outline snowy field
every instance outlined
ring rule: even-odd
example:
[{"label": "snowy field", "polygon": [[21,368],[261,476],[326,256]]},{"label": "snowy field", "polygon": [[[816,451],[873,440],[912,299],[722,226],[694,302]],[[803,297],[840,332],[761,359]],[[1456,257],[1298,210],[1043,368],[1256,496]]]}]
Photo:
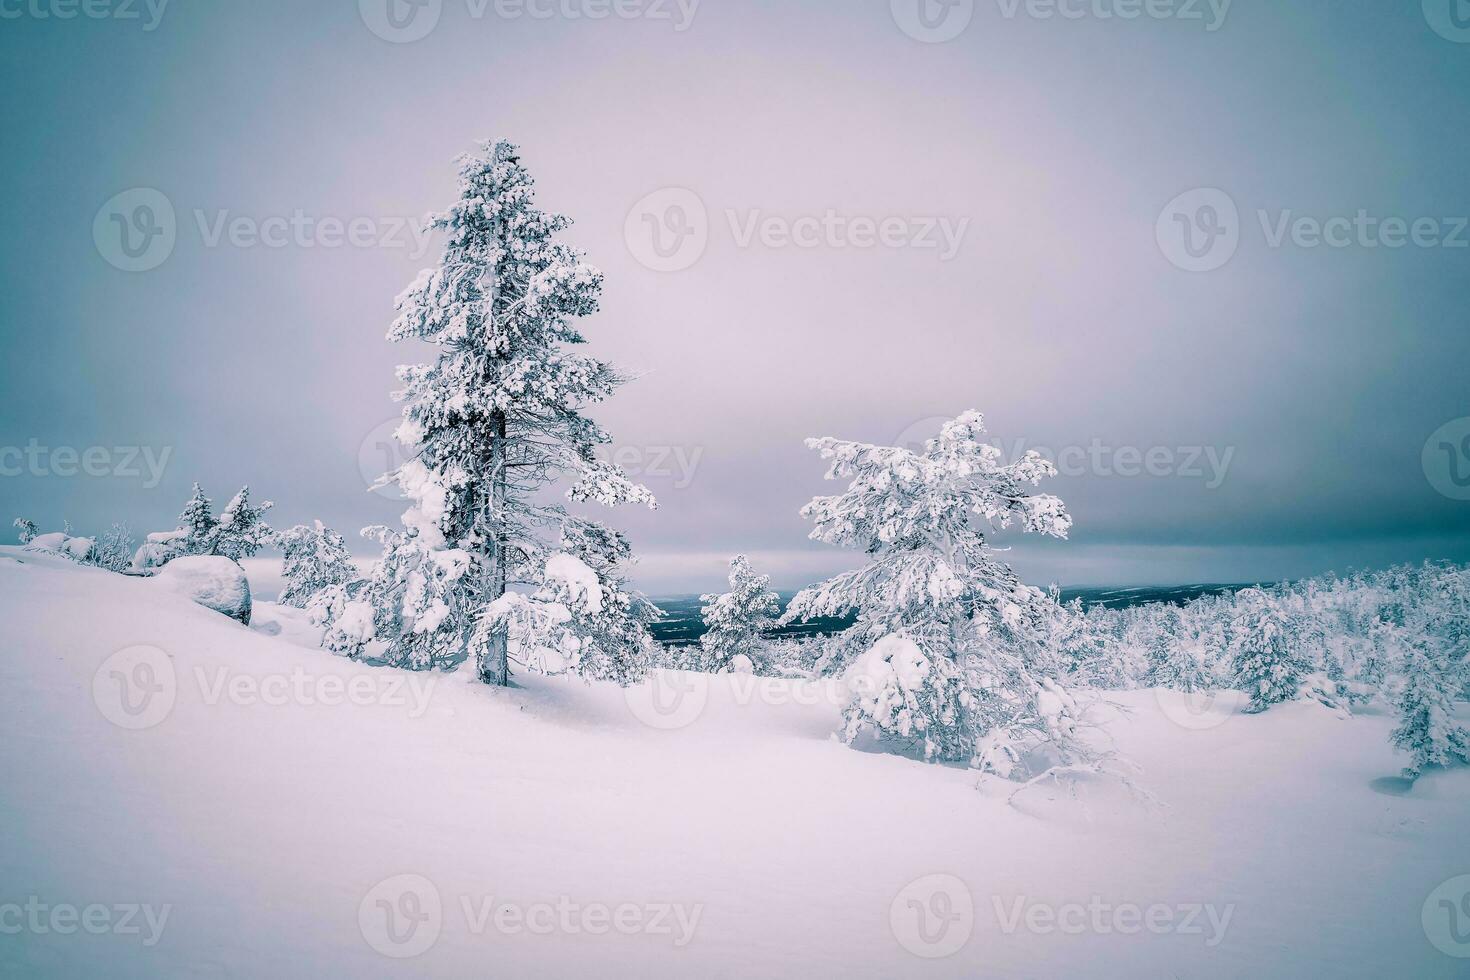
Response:
[{"label": "snowy field", "polygon": [[1046,783],[1009,800],[1016,786],[968,771],[848,748],[833,739],[840,713],[821,684],[666,672],[628,694],[613,685],[523,676],[507,691],[468,682],[463,674],[415,674],[351,662],[320,650],[301,612],[259,602],[249,629],[145,581],[0,548],[0,620],[7,624],[0,692],[0,779],[6,828],[0,855],[0,970],[11,976],[872,976],[1454,977],[1470,972],[1464,919],[1438,886],[1470,871],[1470,770],[1430,771],[1407,794],[1387,738],[1392,719],[1370,711],[1347,719],[1311,702],[1284,703],[1257,717],[1232,713],[1233,697],[1195,712],[1174,692],[1126,692],[1109,729],[1153,802],[1101,780],[1067,791]]}]

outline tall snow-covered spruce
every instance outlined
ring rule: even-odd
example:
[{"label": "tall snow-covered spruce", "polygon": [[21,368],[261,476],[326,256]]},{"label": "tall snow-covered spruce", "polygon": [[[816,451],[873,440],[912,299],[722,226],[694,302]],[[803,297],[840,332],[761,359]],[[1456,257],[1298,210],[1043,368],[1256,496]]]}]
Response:
[{"label": "tall snow-covered spruce", "polygon": [[782,618],[783,622],[856,613],[856,623],[841,635],[818,669],[830,674],[845,673],[854,695],[845,712],[849,741],[865,730],[921,748],[927,759],[958,761],[1011,777],[1028,750],[1045,745],[1055,766],[1094,762],[1075,736],[1078,708],[1056,679],[1062,668],[1050,642],[1050,619],[1061,611],[1045,592],[1022,583],[1010,567],[996,558],[987,533],[1016,523],[1025,531],[1065,538],[1072,522],[1059,498],[1027,489],[1057,471],[1035,451],[1012,463],[1003,463],[1000,449],[983,441],[982,415],[970,411],[945,424],[922,452],[823,438],[806,443],[831,462],[828,478],[851,481],[844,493],[814,498],[801,512],[815,523],[811,538],[868,554],[869,564],[799,593]]},{"label": "tall snow-covered spruce", "polygon": [[[603,275],[556,235],[570,224],[566,217],[540,210],[532,203],[532,180],[512,143],[485,143],[459,161],[459,200],[428,220],[448,236],[441,262],[423,273],[399,296],[390,341],[423,341],[439,349],[435,362],[399,367],[403,420],[395,435],[409,450],[410,460],[382,480],[396,483],[411,504],[402,517],[403,530],[368,529],[385,547],[362,599],[343,604],[343,614],[355,625],[365,621],[363,602],[370,606],[373,638],[386,642],[389,662],[419,668],[454,666],[473,656],[473,668],[486,684],[507,685],[513,645],[528,669],[548,669],[545,645],[512,642],[517,623],[564,623],[573,610],[549,600],[560,584],[590,575],[599,595],[579,591],[579,612],[598,617],[594,637],[575,635],[578,650],[568,657],[569,638],[558,639],[557,665],[583,674],[595,660],[598,676],[636,676],[647,604],[633,601],[621,590],[615,563],[629,557],[618,534],[545,501],[545,488],[565,478],[572,502],[655,504],[651,493],[594,453],[611,438],[582,410],[608,397],[624,380],[610,365],[569,349],[584,342],[573,321],[597,311]],[[501,600],[515,584],[536,587],[522,604]],[[550,547],[542,536],[559,533],[561,548]],[[595,656],[581,657],[588,643],[600,643]]]},{"label": "tall snow-covered spruce", "polygon": [[[731,559],[729,577],[730,591],[726,593],[701,595],[701,617],[707,628],[699,640],[709,669],[715,672],[755,666],[760,659],[763,633],[773,625],[780,610],[780,598],[769,586],[769,575],[756,575],[746,556],[738,555]],[[747,663],[743,664],[736,660],[743,656]]]}]

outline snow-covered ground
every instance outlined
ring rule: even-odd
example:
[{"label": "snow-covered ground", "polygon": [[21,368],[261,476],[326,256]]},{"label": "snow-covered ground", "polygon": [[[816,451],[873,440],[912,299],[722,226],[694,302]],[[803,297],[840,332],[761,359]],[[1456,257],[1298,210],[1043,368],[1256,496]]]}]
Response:
[{"label": "snow-covered ground", "polygon": [[250,629],[142,581],[0,548],[0,813],[0,971],[17,976],[941,976],[1466,976],[1470,917],[1450,879],[1470,873],[1470,770],[1429,773],[1406,795],[1381,713],[1342,719],[1316,704],[1288,703],[1259,716],[1185,711],[1176,694],[1124,693],[1110,729],[1157,805],[1104,781],[1065,790],[1041,785],[1008,804],[1009,786],[967,772],[849,748],[831,739],[839,712],[820,684],[667,674],[633,692],[571,680],[520,677],[517,689],[497,692],[452,676],[365,667],[314,649],[314,632],[300,612],[258,602]]}]

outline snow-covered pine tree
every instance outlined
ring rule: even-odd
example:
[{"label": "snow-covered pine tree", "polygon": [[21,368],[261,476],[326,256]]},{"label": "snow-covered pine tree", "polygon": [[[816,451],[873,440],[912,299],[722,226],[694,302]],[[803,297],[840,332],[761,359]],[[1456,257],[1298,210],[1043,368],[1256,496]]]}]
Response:
[{"label": "snow-covered pine tree", "polygon": [[772,627],[780,611],[780,597],[769,588],[769,575],[757,575],[744,554],[731,558],[728,578],[731,591],[721,594],[706,594],[701,596],[701,615],[707,631],[699,638],[709,671],[716,672],[731,670],[737,657],[744,657],[752,667],[763,663],[762,642],[764,633]]},{"label": "snow-covered pine tree", "polygon": [[311,525],[296,525],[279,535],[279,545],[284,553],[283,573],[285,586],[278,601],[284,605],[306,609],[313,597],[330,586],[341,585],[353,580],[357,574],[342,536],[317,520]]},{"label": "snow-covered pine tree", "polygon": [[219,520],[212,514],[212,502],[204,493],[199,483],[195,481],[191,497],[179,518],[179,529],[186,531],[187,535],[182,547],[184,553],[192,555],[201,555],[210,554],[214,544],[215,531]]},{"label": "snow-covered pine tree", "polygon": [[28,545],[36,536],[37,532],[37,526],[31,520],[24,518],[16,518],[12,525],[17,529],[20,545]]},{"label": "snow-covered pine tree", "polygon": [[607,364],[569,349],[585,341],[572,322],[597,310],[603,275],[556,235],[569,225],[568,218],[540,210],[532,203],[532,180],[512,143],[487,143],[459,160],[459,200],[446,211],[429,216],[430,224],[448,235],[440,265],[424,271],[397,299],[398,314],[388,339],[423,341],[439,349],[436,361],[399,368],[403,421],[395,435],[409,449],[411,460],[383,478],[396,483],[412,504],[403,515],[404,530],[369,529],[385,550],[367,593],[377,637],[387,642],[390,663],[423,668],[461,663],[474,647],[477,676],[487,684],[509,683],[508,622],[486,614],[513,584],[542,585],[548,556],[539,533],[566,523],[564,508],[543,503],[542,490],[563,477],[570,477],[569,500],[654,505],[652,494],[594,453],[611,438],[582,411],[609,396],[625,380]]},{"label": "snow-covered pine tree", "polygon": [[1166,606],[1159,610],[1154,624],[1155,632],[1148,649],[1149,672],[1146,683],[1154,687],[1189,692],[1209,687],[1209,673],[1186,632],[1178,608]]},{"label": "snow-covered pine tree", "polygon": [[1237,594],[1238,613],[1232,627],[1233,668],[1236,686],[1250,695],[1249,714],[1264,711],[1272,705],[1296,698],[1303,682],[1312,672],[1313,664],[1296,646],[1289,618],[1280,607],[1278,598],[1262,591],[1251,589]]},{"label": "snow-covered pine tree", "polygon": [[275,532],[263,519],[263,514],[273,506],[272,501],[265,501],[258,505],[251,505],[249,501],[249,487],[242,488],[221,513],[211,534],[208,554],[224,556],[236,561],[253,556],[262,548],[271,545],[275,539]]},{"label": "snow-covered pine tree", "polygon": [[1399,723],[1390,736],[1394,746],[1410,754],[1411,762],[1402,772],[1406,779],[1416,779],[1427,766],[1445,766],[1457,761],[1470,763],[1470,733],[1453,719],[1453,704],[1456,687],[1444,649],[1434,638],[1419,631],[1403,630],[1398,633],[1404,652],[1400,668],[1403,677],[1403,685],[1396,700]]},{"label": "snow-covered pine tree", "polygon": [[1075,705],[1055,681],[1062,668],[1045,640],[1056,606],[1041,590],[1025,585],[989,546],[988,533],[1017,523],[1024,530],[1064,538],[1072,522],[1059,498],[1028,490],[1056,470],[1034,450],[1014,463],[1002,463],[1000,449],[981,440],[985,430],[980,413],[970,411],[947,423],[922,453],[827,438],[807,442],[832,464],[827,476],[851,481],[844,493],[814,498],[801,512],[815,522],[811,538],[867,553],[870,564],[798,593],[780,622],[856,614],[856,623],[841,635],[819,667],[825,674],[844,671],[856,692],[845,713],[849,741],[869,727],[884,736],[918,745],[930,760],[955,760],[1010,776],[1026,749],[1047,742],[1058,760],[1074,764],[1084,749],[1074,741]]}]

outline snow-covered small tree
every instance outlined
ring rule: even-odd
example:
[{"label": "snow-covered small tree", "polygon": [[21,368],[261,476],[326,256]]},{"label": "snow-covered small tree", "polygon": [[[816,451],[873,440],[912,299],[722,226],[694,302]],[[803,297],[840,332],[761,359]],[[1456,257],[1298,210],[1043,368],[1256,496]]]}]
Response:
[{"label": "snow-covered small tree", "polygon": [[114,523],[110,528],[96,543],[89,557],[89,563],[110,571],[121,572],[129,568],[134,551],[135,540],[130,529],[126,524]]},{"label": "snow-covered small tree", "polygon": [[549,551],[541,535],[566,523],[565,509],[545,502],[545,489],[562,478],[570,479],[569,500],[609,505],[635,501],[653,506],[652,494],[595,454],[610,438],[583,410],[609,396],[624,380],[611,366],[570,349],[585,341],[573,321],[597,311],[603,275],[557,237],[570,221],[533,205],[532,180],[512,143],[485,143],[459,161],[459,199],[446,211],[431,215],[428,223],[448,236],[440,264],[424,271],[399,297],[389,340],[423,342],[437,349],[435,361],[399,368],[403,421],[396,433],[411,459],[387,476],[412,503],[402,517],[403,531],[372,530],[385,549],[364,597],[372,605],[375,636],[386,643],[389,663],[420,668],[455,666],[473,652],[475,673],[487,684],[509,683],[509,620],[495,604],[514,584],[540,588]]},{"label": "snow-covered small tree", "polygon": [[1407,779],[1416,779],[1428,766],[1446,766],[1456,761],[1470,763],[1470,733],[1453,718],[1453,705],[1455,684],[1443,651],[1431,637],[1406,631],[1400,634],[1404,653],[1400,668],[1404,682],[1396,701],[1399,724],[1391,734],[1392,745],[1410,754],[1410,763],[1402,772]]},{"label": "snow-covered small tree", "polygon": [[844,493],[815,498],[801,512],[815,522],[811,538],[867,553],[870,564],[798,593],[781,622],[857,614],[820,668],[825,673],[845,672],[855,693],[845,712],[849,741],[865,730],[920,747],[928,760],[955,760],[1010,776],[1028,750],[1046,742],[1060,762],[1074,759],[1085,750],[1071,738],[1071,723],[1063,719],[1071,698],[1057,698],[1060,663],[1046,641],[1057,606],[1040,590],[1022,583],[1010,566],[996,558],[987,534],[1016,523],[1025,531],[1064,538],[1072,522],[1059,498],[1028,490],[1056,469],[1033,450],[1014,463],[1003,463],[1000,449],[983,441],[984,425],[979,412],[968,412],[945,424],[922,452],[825,438],[807,442],[832,463],[827,476],[851,481]]},{"label": "snow-covered small tree", "polygon": [[780,598],[769,586],[769,575],[757,575],[745,555],[738,555],[730,560],[729,583],[731,591],[721,594],[706,594],[701,596],[701,614],[706,630],[699,640],[706,657],[707,669],[716,672],[731,670],[738,657],[742,657],[753,667],[763,662],[762,641],[764,634],[773,626],[780,611]]},{"label": "snow-covered small tree", "polygon": [[1149,671],[1147,681],[1150,686],[1186,692],[1191,692],[1210,687],[1210,673],[1201,658],[1200,652],[1186,632],[1180,615],[1176,607],[1168,606],[1162,609],[1155,621],[1156,630],[1148,650]]},{"label": "snow-covered small tree", "polygon": [[358,577],[343,537],[317,520],[311,525],[297,525],[279,535],[279,545],[284,552],[283,573],[285,586],[279,599],[280,604],[306,609],[315,595],[330,586],[344,584]]},{"label": "snow-covered small tree", "polygon": [[251,505],[249,501],[249,487],[242,488],[221,513],[211,535],[208,554],[224,556],[236,561],[253,556],[262,548],[271,545],[275,538],[275,532],[263,519],[263,514],[273,506],[272,501],[265,501],[258,505]]},{"label": "snow-covered small tree", "polygon": [[1296,698],[1304,681],[1312,672],[1313,664],[1298,648],[1287,616],[1272,596],[1259,590],[1245,590],[1237,596],[1240,610],[1232,627],[1233,668],[1236,686],[1251,696],[1247,712],[1254,713],[1264,711],[1272,705]]},{"label": "snow-covered small tree", "polygon": [[17,529],[20,545],[28,545],[37,535],[37,526],[31,520],[24,518],[16,518],[12,525]]},{"label": "snow-covered small tree", "polygon": [[188,533],[182,544],[182,552],[193,555],[201,555],[210,554],[214,544],[218,521],[212,511],[212,502],[204,493],[199,483],[195,481],[191,496],[179,518],[179,529]]}]

